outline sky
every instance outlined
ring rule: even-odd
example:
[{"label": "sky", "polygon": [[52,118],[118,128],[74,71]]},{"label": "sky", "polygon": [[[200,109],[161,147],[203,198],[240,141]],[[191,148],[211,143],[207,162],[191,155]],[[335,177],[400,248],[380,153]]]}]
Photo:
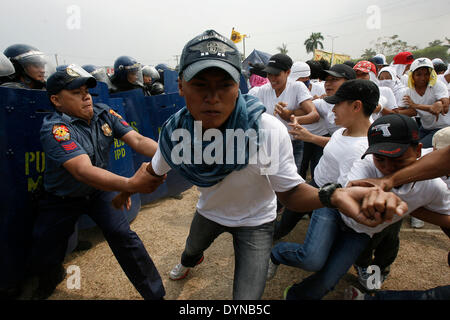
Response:
[{"label": "sky", "polygon": [[[286,43],[289,56],[295,61],[305,61],[312,58],[312,53],[306,53],[304,42],[313,32],[322,32],[324,50],[347,54],[354,58],[359,58],[366,48],[371,48],[379,37],[398,35],[400,39],[420,48],[426,47],[428,43],[437,39],[445,41],[445,36],[450,37],[450,0],[371,0],[329,0],[309,1],[287,0],[228,0],[224,1],[198,0],[121,0],[17,0],[13,1],[3,1],[0,13],[0,24],[2,32],[0,39],[0,50],[4,51],[8,46],[18,43],[29,44],[48,54],[53,63],[64,64],[73,63],[77,64],[112,65],[119,56],[127,55],[146,65],[166,64],[174,68],[185,43],[208,28],[230,38],[232,29],[248,36],[245,40],[245,56],[255,49],[272,54],[278,53],[278,47]],[[237,46],[244,54],[244,43],[240,42]]]}]

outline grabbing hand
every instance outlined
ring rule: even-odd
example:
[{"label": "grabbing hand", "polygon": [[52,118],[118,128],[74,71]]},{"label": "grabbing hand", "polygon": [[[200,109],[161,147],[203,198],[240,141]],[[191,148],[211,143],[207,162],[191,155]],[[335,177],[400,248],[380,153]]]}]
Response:
[{"label": "grabbing hand", "polygon": [[310,133],[307,129],[300,125],[295,122],[290,122],[292,123],[287,124],[292,127],[292,131],[291,129],[289,132],[295,139],[305,141],[309,143],[314,135]]},{"label": "grabbing hand", "polygon": [[292,112],[288,109],[287,108],[287,103],[283,102],[278,102],[275,106],[274,115],[279,115],[283,120],[288,121],[289,121],[292,114]]},{"label": "grabbing hand", "polygon": [[133,193],[150,193],[156,190],[158,186],[164,182],[167,176],[168,175],[158,176],[152,174],[153,170],[151,168],[151,163],[142,163],[141,167],[136,172],[133,177],[129,178],[128,185],[128,192]]},{"label": "grabbing hand", "polygon": [[112,204],[114,208],[123,210],[125,205],[126,210],[130,210],[132,202],[131,201],[131,193],[126,192],[122,192],[117,195],[116,195],[112,201]]},{"label": "grabbing hand", "polygon": [[344,214],[355,220],[357,222],[366,225],[370,227],[374,227],[386,221],[391,221],[394,215],[403,215],[408,209],[407,204],[394,194],[390,192],[385,192],[377,187],[373,187],[369,188],[365,187],[349,187],[336,189],[331,198],[331,202]]},{"label": "grabbing hand", "polygon": [[347,185],[347,187],[361,186],[362,187],[378,187],[383,190],[385,191],[389,191],[394,187],[393,183],[389,177],[390,176],[384,176],[386,177],[378,178],[367,178],[358,180],[350,181]]}]

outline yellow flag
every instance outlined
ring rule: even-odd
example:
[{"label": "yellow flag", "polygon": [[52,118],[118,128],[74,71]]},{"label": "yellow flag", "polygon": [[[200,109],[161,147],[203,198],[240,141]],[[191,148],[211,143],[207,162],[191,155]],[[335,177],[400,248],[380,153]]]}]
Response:
[{"label": "yellow flag", "polygon": [[246,35],[242,35],[238,32],[234,30],[234,29],[233,27],[230,39],[235,43],[239,43]]}]

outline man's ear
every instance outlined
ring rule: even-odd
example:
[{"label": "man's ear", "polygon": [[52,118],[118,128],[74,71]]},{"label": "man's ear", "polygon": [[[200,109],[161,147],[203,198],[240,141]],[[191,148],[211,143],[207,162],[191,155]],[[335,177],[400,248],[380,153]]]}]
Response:
[{"label": "man's ear", "polygon": [[177,83],[178,81],[178,86],[179,94],[180,96],[184,96],[183,88],[182,85],[182,81],[183,81],[181,77],[179,77]]},{"label": "man's ear", "polygon": [[353,110],[358,112],[362,110],[363,108],[363,106],[362,101],[358,100],[355,100],[352,105],[353,109]]},{"label": "man's ear", "polygon": [[59,107],[61,106],[60,97],[57,95],[51,95],[50,97],[50,101],[52,102],[55,107]]}]

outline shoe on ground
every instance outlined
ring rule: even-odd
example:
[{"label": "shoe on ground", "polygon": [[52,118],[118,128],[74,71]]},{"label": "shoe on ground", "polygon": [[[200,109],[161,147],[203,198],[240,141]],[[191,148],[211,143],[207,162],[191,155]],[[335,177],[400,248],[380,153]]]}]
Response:
[{"label": "shoe on ground", "polygon": [[355,270],[356,269],[358,277],[358,282],[362,285],[364,289],[369,290],[374,290],[369,288],[368,283],[369,277],[373,274],[369,274],[367,268],[368,267],[362,267],[355,265],[354,266]]},{"label": "shoe on ground", "polygon": [[421,220],[414,217],[411,217],[411,227],[414,228],[418,229],[423,227],[424,226],[424,222]]},{"label": "shoe on ground", "polygon": [[35,292],[33,293],[32,298],[34,300],[42,300],[46,299],[52,295],[58,284],[62,282],[66,275],[66,271],[64,267],[60,264],[52,268],[48,271],[40,275],[39,276],[39,284]]},{"label": "shoe on ground", "polygon": [[277,269],[279,265],[274,263],[273,263],[271,258],[269,258],[269,265],[267,274],[267,278],[265,279],[269,280],[273,279],[277,271]]},{"label": "shoe on ground", "polygon": [[[169,274],[169,278],[173,280],[180,280],[185,278],[188,274],[191,268],[190,267],[186,267],[179,263],[171,270]],[[204,256],[202,256],[200,260],[195,264],[198,265],[203,262],[204,258]]]},{"label": "shoe on ground", "polygon": [[365,300],[365,294],[363,293],[355,287],[353,286],[349,286],[351,287],[346,288],[344,292],[344,300]]}]

